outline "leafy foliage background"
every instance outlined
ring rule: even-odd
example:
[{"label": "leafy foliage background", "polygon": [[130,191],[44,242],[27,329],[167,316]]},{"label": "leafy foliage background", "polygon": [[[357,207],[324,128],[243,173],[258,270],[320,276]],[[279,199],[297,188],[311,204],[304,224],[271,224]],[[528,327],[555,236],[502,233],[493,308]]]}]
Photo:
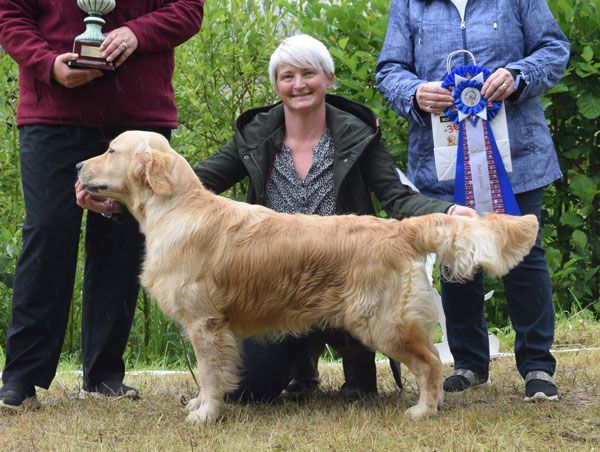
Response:
[{"label": "leafy foliage background", "polygon": [[[194,163],[215,152],[232,137],[232,127],[236,117],[247,108],[276,102],[267,72],[269,56],[283,37],[299,31],[315,36],[327,45],[336,63],[336,92],[369,105],[380,118],[385,142],[400,167],[404,167],[407,144],[407,123],[389,109],[374,87],[374,70],[387,28],[388,0],[356,0],[321,2],[306,0],[231,0],[206,3],[203,31],[178,49],[175,86],[181,126],[174,133],[172,145]],[[561,27],[571,41],[571,55],[568,69],[560,84],[542,98],[565,178],[546,189],[543,213],[546,225],[543,232],[554,292],[554,301],[557,311],[571,312],[585,309],[600,317],[600,195],[600,0],[549,0],[549,4]],[[21,241],[20,229],[24,211],[19,176],[18,133],[14,123],[17,89],[17,66],[8,56],[0,57],[0,172],[0,339],[4,340],[10,313],[12,279]],[[127,357],[131,364],[164,362],[168,366],[183,359],[179,329],[162,315],[154,303],[141,292]],[[79,360],[81,280],[78,276],[63,353],[67,359]],[[487,306],[489,323],[501,328],[508,324],[502,285],[498,280],[488,280],[488,286],[497,292]],[[232,197],[243,197],[245,187],[243,183],[231,190]]]}]

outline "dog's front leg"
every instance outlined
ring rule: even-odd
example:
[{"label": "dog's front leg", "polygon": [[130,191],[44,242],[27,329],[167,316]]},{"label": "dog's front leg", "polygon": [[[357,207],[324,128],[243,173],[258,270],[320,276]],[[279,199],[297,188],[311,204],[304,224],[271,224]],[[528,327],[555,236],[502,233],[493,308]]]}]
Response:
[{"label": "dog's front leg", "polygon": [[202,318],[191,323],[187,329],[197,358],[200,389],[199,395],[188,403],[187,407],[190,412],[187,419],[191,424],[204,423],[213,423],[218,419],[225,394],[234,390],[237,386],[240,357],[238,341],[229,327],[228,321],[222,318]]}]

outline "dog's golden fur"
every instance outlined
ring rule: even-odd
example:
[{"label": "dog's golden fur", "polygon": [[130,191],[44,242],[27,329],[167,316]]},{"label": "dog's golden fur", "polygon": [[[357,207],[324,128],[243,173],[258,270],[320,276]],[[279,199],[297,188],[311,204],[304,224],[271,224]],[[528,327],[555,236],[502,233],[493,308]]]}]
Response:
[{"label": "dog's golden fur", "polygon": [[481,220],[435,214],[398,221],[351,215],[329,217],[280,214],[264,207],[237,202],[215,195],[204,188],[187,162],[173,150],[161,135],[131,130],[118,136],[105,154],[82,163],[79,177],[89,190],[117,200],[127,206],[146,236],[146,253],[141,282],[155,298],[164,312],[183,325],[190,338],[197,356],[201,390],[199,395],[188,404],[190,422],[212,422],[218,417],[224,395],[237,386],[241,339],[251,335],[279,336],[290,332],[301,333],[314,326],[342,327],[370,347],[406,364],[417,377],[420,393],[419,403],[407,410],[410,416],[419,417],[435,413],[441,400],[441,364],[430,337],[437,319],[425,267],[425,254],[435,252],[447,269],[448,275],[458,280],[468,279],[479,265],[493,275],[503,275],[522,260],[534,243],[538,226],[535,216],[515,217],[490,214]]}]

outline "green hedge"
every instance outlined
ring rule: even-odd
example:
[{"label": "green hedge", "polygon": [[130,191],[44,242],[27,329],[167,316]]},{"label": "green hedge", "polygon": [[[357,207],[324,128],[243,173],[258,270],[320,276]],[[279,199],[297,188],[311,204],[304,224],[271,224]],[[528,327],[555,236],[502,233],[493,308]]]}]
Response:
[{"label": "green hedge", "polygon": [[[386,143],[400,166],[404,167],[407,143],[407,123],[388,108],[374,86],[374,69],[387,27],[388,0],[315,2],[308,0],[232,0],[228,2],[207,2],[203,31],[177,50],[176,95],[180,113],[180,126],[173,136],[172,144],[192,162],[198,161],[214,152],[231,138],[233,123],[238,114],[251,107],[276,101],[267,73],[269,56],[282,38],[297,31],[311,34],[326,43],[336,62],[336,92],[368,105],[379,115]],[[599,136],[600,124],[600,0],[552,0],[548,3],[571,42],[572,52],[569,67],[560,84],[544,97],[544,105],[565,177],[546,191],[543,214],[545,221],[544,238],[552,279],[556,310],[569,311],[586,308],[600,315],[600,236],[599,232],[600,154]],[[19,179],[17,133],[14,123],[14,108],[17,95],[16,66],[9,57],[0,58],[0,97],[6,100],[0,110],[0,214],[3,220],[0,226],[0,337],[4,339],[9,315],[11,280],[20,243],[20,227],[23,211]],[[165,358],[165,365],[181,357],[179,329],[161,315],[154,304],[141,295],[128,353],[129,361],[155,362]],[[488,285],[496,290],[496,296],[487,305],[489,322],[500,327],[508,324],[502,287],[497,280],[490,280]],[[80,297],[78,282],[64,352],[76,354],[79,349]],[[231,196],[241,197],[245,189],[243,182],[232,190]]]}]

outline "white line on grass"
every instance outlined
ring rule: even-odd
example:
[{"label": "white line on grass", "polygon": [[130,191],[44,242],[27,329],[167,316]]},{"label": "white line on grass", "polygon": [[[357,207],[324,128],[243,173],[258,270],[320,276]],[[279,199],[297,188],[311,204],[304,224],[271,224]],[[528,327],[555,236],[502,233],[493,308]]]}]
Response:
[{"label": "white line on grass", "polygon": [[[158,375],[170,375],[189,374],[189,370],[183,370],[179,371],[175,370],[136,370],[126,372],[127,375],[141,375],[145,374]],[[581,348],[561,349],[551,350],[552,354],[563,353],[568,353],[586,351],[599,351],[600,347],[585,347]],[[82,371],[77,370],[73,371],[59,371],[58,374],[75,374],[82,375]],[[493,357],[503,357],[514,356],[514,353],[498,353]],[[388,360],[382,359],[376,361],[379,363],[387,363]],[[320,363],[326,365],[337,365],[341,363]],[[1,378],[2,373],[0,373]]]}]

